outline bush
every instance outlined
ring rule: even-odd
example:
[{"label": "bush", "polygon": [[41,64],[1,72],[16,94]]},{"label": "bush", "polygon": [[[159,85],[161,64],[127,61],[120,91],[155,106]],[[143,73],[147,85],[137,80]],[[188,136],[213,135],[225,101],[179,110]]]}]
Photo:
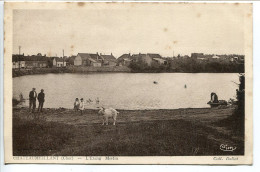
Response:
[{"label": "bush", "polygon": [[17,106],[20,102],[20,101],[14,98],[13,97],[12,102],[13,107]]}]

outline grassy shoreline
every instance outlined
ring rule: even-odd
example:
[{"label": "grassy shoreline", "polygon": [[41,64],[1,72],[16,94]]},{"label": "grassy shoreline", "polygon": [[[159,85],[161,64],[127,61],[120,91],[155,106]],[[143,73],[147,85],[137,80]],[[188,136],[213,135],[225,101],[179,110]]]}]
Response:
[{"label": "grassy shoreline", "polygon": [[23,69],[13,69],[12,74],[13,78],[16,77],[27,75],[45,74],[54,73],[122,73],[122,72],[126,73],[126,72],[130,73],[131,71],[128,67],[124,66],[109,66],[105,67],[73,67],[55,68],[41,68]]},{"label": "grassy shoreline", "polygon": [[203,71],[205,72],[199,71],[167,71],[145,70],[141,71],[137,70],[133,70],[128,67],[124,66],[115,66],[111,67],[76,67],[56,68],[42,68],[26,69],[22,69],[18,70],[18,69],[12,71],[12,76],[13,78],[27,75],[32,75],[56,73],[79,73],[83,74],[96,73],[238,73],[238,71],[225,71],[227,72],[219,71]]},{"label": "grassy shoreline", "polygon": [[[111,120],[108,126],[102,126],[102,117],[97,115],[97,110],[85,110],[84,115],[69,109],[45,109],[44,113],[38,114],[42,117],[36,120],[30,117],[28,119],[28,108],[13,108],[13,148],[15,156],[30,156],[56,155],[65,156],[138,156],[191,156],[196,155],[200,156],[211,155],[242,155],[244,152],[244,141],[243,134],[234,132],[229,126],[219,126],[218,122],[230,116],[234,112],[234,107],[227,108],[217,109],[204,108],[196,109],[140,110],[118,110],[120,113],[117,120],[117,125],[113,126]],[[230,146],[237,146],[236,150],[232,152],[227,152],[220,150],[220,144],[226,144]]]}]

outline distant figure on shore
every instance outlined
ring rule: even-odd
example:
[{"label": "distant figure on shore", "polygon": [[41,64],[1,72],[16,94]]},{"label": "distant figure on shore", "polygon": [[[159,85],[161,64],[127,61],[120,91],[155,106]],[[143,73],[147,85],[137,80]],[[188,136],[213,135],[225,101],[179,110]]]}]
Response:
[{"label": "distant figure on shore", "polygon": [[39,104],[38,108],[38,112],[42,112],[43,105],[45,100],[45,94],[43,89],[41,89],[41,91],[38,95],[38,100]]},{"label": "distant figure on shore", "polygon": [[79,99],[81,100],[79,105],[79,109],[81,113],[81,116],[83,114],[84,106],[84,102],[83,98]]},{"label": "distant figure on shore", "polygon": [[80,103],[78,98],[76,98],[74,104],[74,110],[77,111],[79,110],[79,107]]},{"label": "distant figure on shore", "polygon": [[96,104],[99,104],[100,100],[99,102],[99,97],[97,97],[96,100]]},{"label": "distant figure on shore", "polygon": [[218,101],[218,97],[216,93],[212,92],[211,95],[211,102],[216,103],[220,102]]},{"label": "distant figure on shore", "polygon": [[30,112],[34,113],[36,106],[36,101],[37,95],[35,87],[34,89],[33,87],[31,92],[30,90],[29,97],[29,112]]},{"label": "distant figure on shore", "polygon": [[185,83],[184,88],[187,88],[187,85]]},{"label": "distant figure on shore", "polygon": [[23,95],[24,94],[20,93],[19,98],[22,103],[24,100]]}]

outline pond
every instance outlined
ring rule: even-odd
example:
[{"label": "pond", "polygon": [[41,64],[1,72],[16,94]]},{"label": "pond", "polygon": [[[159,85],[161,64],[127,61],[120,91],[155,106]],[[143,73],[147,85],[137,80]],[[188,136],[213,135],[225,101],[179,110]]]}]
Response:
[{"label": "pond", "polygon": [[[29,93],[34,86],[36,90],[38,94],[42,88],[44,89],[45,95],[45,108],[57,108],[61,107],[66,108],[73,108],[73,105],[75,98],[84,98],[86,104],[86,108],[96,108],[100,106],[107,107],[112,107],[118,109],[167,109],[190,108],[197,108],[210,107],[206,104],[210,99],[210,93],[214,92],[218,95],[219,99],[228,100],[231,98],[235,99],[238,86],[239,80],[238,74],[232,73],[200,73],[196,74],[190,73],[103,73],[81,74],[73,74],[68,73],[64,74],[56,74],[30,75],[13,78],[13,97],[18,99],[21,92],[26,100],[22,105],[24,106],[28,106],[28,99]],[[99,98],[99,103],[95,101]]]}]

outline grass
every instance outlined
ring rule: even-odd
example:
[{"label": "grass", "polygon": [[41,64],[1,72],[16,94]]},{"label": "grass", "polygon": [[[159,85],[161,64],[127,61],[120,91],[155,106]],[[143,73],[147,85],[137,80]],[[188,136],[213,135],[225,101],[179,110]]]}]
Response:
[{"label": "grass", "polygon": [[[169,120],[159,120],[157,119],[149,120],[149,111],[140,113],[147,115],[147,120],[123,121],[125,112],[129,116],[136,116],[137,120],[139,111],[127,111],[120,113],[122,122],[119,122],[116,126],[110,125],[101,127],[100,123],[94,123],[90,122],[78,125],[59,122],[50,121],[42,119],[38,120],[27,119],[20,116],[18,111],[14,111],[13,126],[13,145],[14,155],[27,156],[31,155],[38,156],[48,155],[71,156],[167,156],[218,155],[242,155],[244,152],[243,139],[232,137],[232,132],[227,132],[223,126],[216,126],[216,123],[205,122],[200,122],[199,118],[202,118],[198,113],[197,120],[193,119],[192,115],[187,116],[183,119],[171,119],[171,115],[177,111],[171,110],[161,110],[166,119],[168,114]],[[237,150],[233,152],[224,152],[219,149],[220,144],[226,144],[236,146]],[[90,119],[96,116],[95,112],[90,111],[87,115]],[[66,117],[62,116],[67,112],[58,112],[61,119]],[[206,112],[213,112],[206,109],[202,116],[207,116]],[[49,118],[53,116],[52,112],[45,115]],[[73,118],[83,117],[73,115]],[[186,112],[190,114],[192,111]],[[223,113],[223,110],[218,111]],[[203,110],[197,110],[200,112]],[[69,110],[67,113],[71,113]],[[188,120],[183,120],[187,118]]]},{"label": "grass", "polygon": [[13,120],[13,139],[14,137],[13,144],[13,155],[22,155],[26,156],[39,155],[50,155],[54,152],[61,150],[63,145],[67,142],[70,142],[74,135],[72,131],[76,131],[73,126],[52,122],[46,122],[42,120],[25,120],[16,116]]}]

